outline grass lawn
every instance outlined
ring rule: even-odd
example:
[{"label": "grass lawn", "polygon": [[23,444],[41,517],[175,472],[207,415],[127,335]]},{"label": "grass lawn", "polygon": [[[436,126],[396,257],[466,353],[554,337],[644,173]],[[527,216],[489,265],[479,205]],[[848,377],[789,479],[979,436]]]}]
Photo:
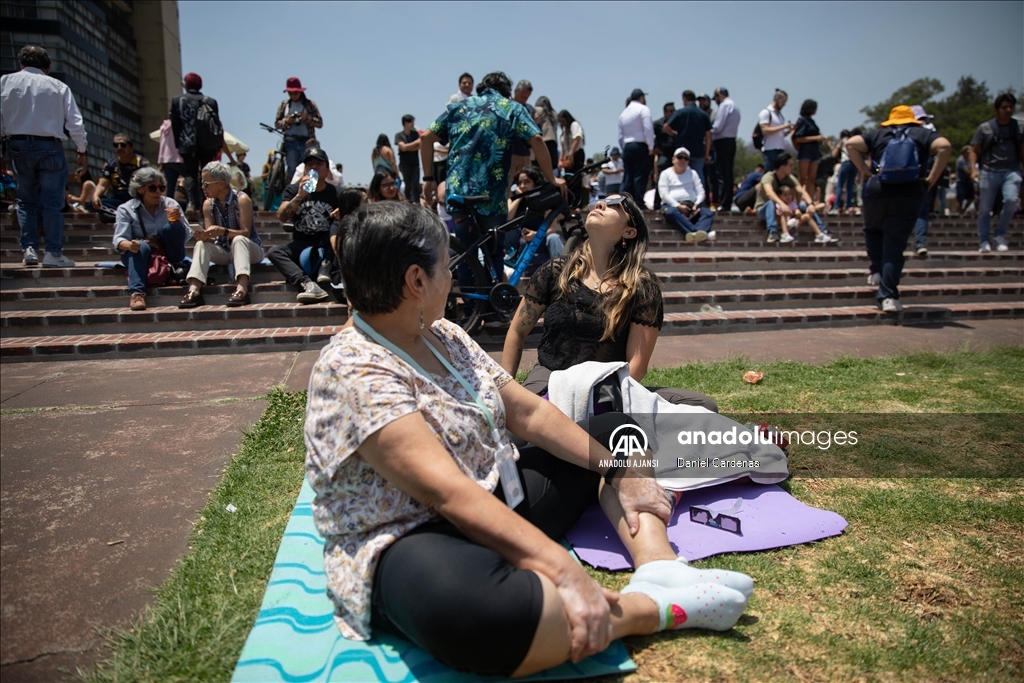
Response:
[{"label": "grass lawn", "polygon": [[[979,478],[813,478],[796,475],[785,485],[801,502],[838,512],[850,522],[843,535],[816,543],[760,553],[721,555],[694,564],[745,571],[758,581],[745,615],[731,632],[683,631],[625,640],[639,668],[627,681],[967,681],[1024,681],[1024,487],[1019,476]],[[153,605],[130,630],[112,634],[113,659],[82,676],[89,681],[227,681],[257,613],[283,530],[302,481],[304,450],[302,435],[305,394],[274,391],[262,419],[250,430],[195,526],[189,551],[157,594]],[[981,456],[1011,464],[991,472],[1019,472],[1024,463],[1024,446],[1020,438],[1024,408],[1024,348],[1012,347],[987,351],[912,355],[879,359],[843,359],[819,366],[785,362],[756,365],[741,359],[650,372],[646,380],[651,385],[688,387],[715,397],[722,412],[891,413],[894,426],[907,418],[896,413],[1002,413],[1010,437],[988,439]],[[929,451],[937,461],[956,461],[966,445],[950,432]],[[629,574],[590,571],[600,583],[614,589],[624,587]],[[748,368],[765,371],[765,381],[754,387],[739,379]],[[239,509],[233,514],[224,511],[229,502]]]}]

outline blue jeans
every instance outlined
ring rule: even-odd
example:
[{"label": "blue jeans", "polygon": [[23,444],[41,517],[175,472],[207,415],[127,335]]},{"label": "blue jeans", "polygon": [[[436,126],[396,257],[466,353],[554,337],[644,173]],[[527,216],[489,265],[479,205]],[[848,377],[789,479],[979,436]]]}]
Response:
[{"label": "blue jeans", "polygon": [[705,163],[703,156],[698,157],[696,156],[691,156],[690,163],[690,167],[694,172],[698,174],[705,191],[705,197],[707,197],[708,191],[708,187],[704,170]]},{"label": "blue jeans", "polygon": [[13,170],[17,184],[16,195],[18,202],[17,214],[21,230],[20,245],[23,250],[31,247],[37,250],[39,246],[38,221],[41,214],[45,237],[45,251],[53,257],[62,256],[64,221],[61,211],[65,203],[65,188],[68,177],[68,167],[63,146],[60,141],[24,140],[11,140],[10,145]]},{"label": "blue jeans", "polygon": [[785,150],[779,149],[775,149],[773,150],[763,150],[762,154],[765,167],[765,171],[774,171],[775,169],[774,163],[777,156]]},{"label": "blue jeans", "polygon": [[899,299],[898,287],[905,261],[904,253],[924,196],[923,191],[921,196],[873,197],[864,196],[864,229],[866,249],[871,263],[869,271],[880,274],[881,280],[876,296],[880,300],[886,298]]},{"label": "blue jeans", "polygon": [[978,234],[980,242],[988,242],[990,238],[991,219],[990,215],[998,192],[1002,192],[1003,204],[997,226],[994,232],[994,237],[1004,237],[1019,200],[1022,177],[1018,171],[1005,171],[1001,172],[980,170],[978,209]]},{"label": "blue jeans", "polygon": [[707,209],[695,207],[696,213],[691,215],[691,218],[687,218],[680,210],[674,207],[663,206],[663,211],[666,218],[669,222],[685,234],[700,231],[711,232],[714,218],[714,213]]},{"label": "blue jeans", "polygon": [[[130,251],[121,253],[121,261],[128,269],[129,291],[145,293],[149,262],[152,250],[149,244],[144,241],[140,241],[140,248],[136,254]],[[168,261],[172,264],[181,263],[185,258],[185,244],[188,234],[182,223],[168,223],[155,235],[163,248]]]},{"label": "blue jeans", "polygon": [[303,156],[308,138],[285,137],[284,142],[286,173],[285,184],[290,184],[295,171],[298,165],[303,162]]},{"label": "blue jeans", "polygon": [[555,225],[550,227],[545,239],[546,245],[550,258],[556,258],[561,256],[564,252],[564,240],[559,227]]},{"label": "blue jeans", "polygon": [[[855,183],[857,174],[857,170],[853,163],[849,161],[844,161],[840,167],[835,197],[834,206],[835,209],[846,208],[848,209],[854,207],[855,191]],[[845,207],[842,201],[842,196],[845,189],[846,195]]]},{"label": "blue jeans", "polygon": [[623,154],[624,175],[619,190],[630,194],[639,205],[643,205],[643,198],[645,194],[652,165],[652,158],[646,143],[638,142],[629,142],[624,145]]},{"label": "blue jeans", "polygon": [[779,232],[779,228],[777,220],[775,203],[769,200],[757,209],[757,218],[764,221],[769,232]]},{"label": "blue jeans", "polygon": [[[823,220],[817,211],[812,215],[812,217],[820,231],[824,233],[828,232]],[[799,202],[798,207],[800,211],[806,213],[808,208],[806,202]]]}]

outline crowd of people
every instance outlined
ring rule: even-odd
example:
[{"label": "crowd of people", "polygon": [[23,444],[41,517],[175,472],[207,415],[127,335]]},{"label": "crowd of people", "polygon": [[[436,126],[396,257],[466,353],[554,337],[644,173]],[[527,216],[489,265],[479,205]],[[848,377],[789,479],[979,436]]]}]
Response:
[{"label": "crowd of people", "polygon": [[[48,77],[49,58],[40,47],[20,51],[22,71],[2,78],[3,122],[16,174],[25,266],[39,263],[38,216],[42,216],[46,245],[43,266],[73,267],[63,254],[63,202],[113,213],[114,246],[128,272],[131,310],[142,310],[157,255],[181,273],[186,289],[181,308],[201,306],[211,263],[230,266],[235,284],[227,306],[249,304],[251,266],[267,258],[306,304],[324,300],[341,284],[353,315],[323,351],[312,372],[305,425],[307,475],[315,490],[314,519],[325,538],[324,567],[337,624],[347,638],[365,640],[377,631],[410,640],[444,664],[479,674],[526,675],[602,651],[614,637],[686,628],[729,630],[743,614],[754,586],[751,576],[722,570],[697,570],[676,556],[665,531],[677,500],[650,477],[626,476],[619,466],[592,465],[614,431],[634,421],[609,397],[606,412],[575,422],[547,400],[554,373],[591,361],[624,364],[632,381],[643,381],[665,316],[661,284],[645,264],[650,235],[644,210],[646,194],[688,243],[715,239],[715,213],[748,207],[764,224],[768,242],[790,242],[803,225],[823,244],[834,241],[824,221],[829,209],[818,180],[824,144],[836,165],[833,210],[853,210],[853,186],[860,186],[870,283],[884,312],[899,312],[899,279],[909,238],[926,239],[928,198],[944,173],[951,149],[920,110],[900,104],[876,130],[845,132],[832,143],[813,122],[818,103],[806,100],[795,125],[781,116],[788,96],[779,89],[758,116],[754,136],[764,163],[734,188],[733,170],[741,111],[721,86],[711,97],[685,89],[680,108],[669,102],[654,121],[641,88],[631,91],[618,122],[618,145],[587,187],[596,197],[585,219],[587,239],[568,249],[557,230],[545,236],[544,250],[507,330],[500,364],[445,315],[452,284],[450,236],[469,244],[477,234],[526,212],[524,229],[492,249],[500,264],[505,248],[533,241],[546,218],[565,209],[564,198],[531,213],[530,196],[545,185],[557,199],[588,165],[584,127],[568,110],[556,111],[546,96],[529,105],[533,85],[493,71],[476,84],[468,72],[427,128],[419,131],[408,114],[394,140],[382,134],[370,154],[374,177],[367,189],[344,186],[340,170],[315,138],[323,118],[296,78],[290,78],[275,120],[283,138],[289,179],[276,214],[292,231],[291,242],[264,250],[247,182],[236,182],[241,161],[226,151],[216,101],[203,94],[198,74],[187,74],[164,127],[175,150],[161,150],[161,168],[151,165],[124,134],[114,136],[114,153],[92,187],[85,158],[86,133],[68,86]],[[957,175],[981,182],[977,202],[981,250],[1006,248],[1006,231],[1018,201],[1023,148],[1012,95],[1001,95],[957,163]],[[602,590],[556,542],[592,503],[599,503],[637,567],[627,586],[617,593]],[[650,388],[660,399],[717,412],[715,399],[680,387]],[[525,339],[544,316],[538,360],[523,384],[517,382]],[[79,152],[80,194],[67,198],[63,142],[69,135]],[[994,232],[989,221],[997,197],[1003,200]],[[478,197],[472,211],[455,197]]]}]

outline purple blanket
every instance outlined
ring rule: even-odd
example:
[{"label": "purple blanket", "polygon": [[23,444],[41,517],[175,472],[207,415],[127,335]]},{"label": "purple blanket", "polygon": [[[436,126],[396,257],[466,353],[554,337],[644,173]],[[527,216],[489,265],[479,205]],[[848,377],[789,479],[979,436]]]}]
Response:
[{"label": "purple blanket", "polygon": [[[848,524],[838,513],[806,506],[778,486],[746,483],[728,483],[684,493],[668,528],[668,537],[678,555],[690,561],[724,553],[757,551],[805,543],[840,534]],[[591,566],[611,570],[632,569],[632,562],[612,526],[596,503],[580,519],[566,535],[578,557]],[[737,498],[744,499],[739,511],[734,515],[742,520],[742,536],[690,522],[689,505],[698,505],[718,511],[731,507]]]}]

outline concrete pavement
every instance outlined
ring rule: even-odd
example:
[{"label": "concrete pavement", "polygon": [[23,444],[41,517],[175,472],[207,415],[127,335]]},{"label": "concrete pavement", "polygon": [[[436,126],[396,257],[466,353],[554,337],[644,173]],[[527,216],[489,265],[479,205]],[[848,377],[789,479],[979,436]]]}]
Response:
[{"label": "concrete pavement", "polygon": [[[0,673],[5,682],[61,680],[61,669],[87,668],[104,655],[100,631],[127,626],[149,601],[152,589],[163,582],[186,549],[191,524],[239,443],[243,431],[257,420],[266,404],[261,398],[275,385],[290,390],[305,390],[317,351],[119,360],[7,364],[0,366],[0,521],[3,531],[0,553],[2,617],[0,647]],[[840,356],[870,357],[916,351],[940,351],[1024,343],[1024,320],[994,320],[910,327],[882,326],[830,329],[805,329],[666,337],[659,340],[651,365],[662,367],[745,355],[754,361],[787,360],[818,363]],[[536,361],[535,349],[524,352],[524,369]]]}]

